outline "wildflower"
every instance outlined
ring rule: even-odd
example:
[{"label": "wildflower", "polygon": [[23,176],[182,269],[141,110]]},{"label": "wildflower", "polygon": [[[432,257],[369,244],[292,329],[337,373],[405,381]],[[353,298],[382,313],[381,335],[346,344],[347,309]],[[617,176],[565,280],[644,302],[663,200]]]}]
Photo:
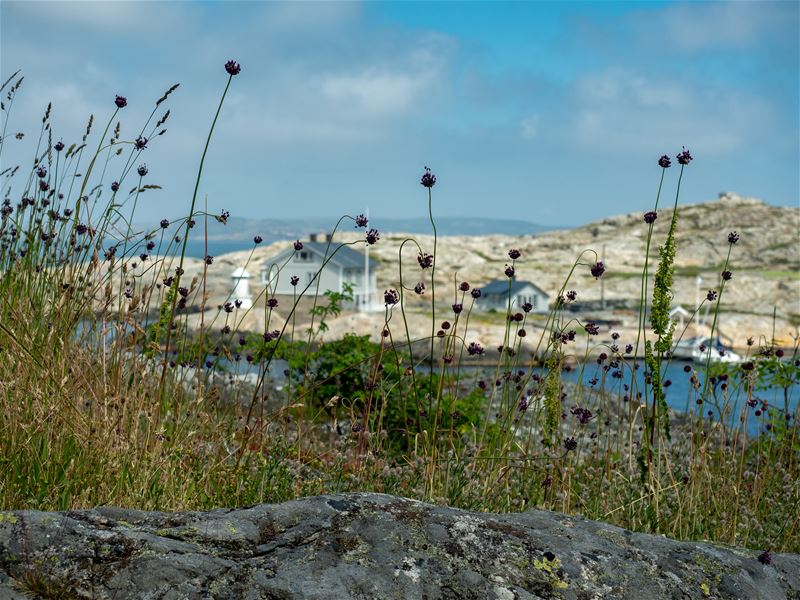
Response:
[{"label": "wildflower", "polygon": [[228,219],[230,216],[230,212],[225,210],[222,210],[220,215],[215,217],[217,221],[222,223],[227,225]]},{"label": "wildflower", "polygon": [[154,249],[155,247],[155,242],[151,241],[149,241],[146,245],[147,250],[150,251]]},{"label": "wildflower", "polygon": [[422,269],[430,268],[433,263],[433,256],[429,254],[425,253],[420,253],[417,258],[419,264]]},{"label": "wildflower", "polygon": [[193,219],[189,219],[187,222],[187,224],[190,229],[195,227],[194,226],[196,225],[196,221]]},{"label": "wildflower", "polygon": [[524,329],[520,329],[517,333],[518,336],[521,337],[525,337],[526,335],[526,330]]},{"label": "wildflower", "polygon": [[39,166],[36,172],[38,177],[42,179],[46,177],[47,172],[45,167],[43,166]]},{"label": "wildflower", "polygon": [[420,282],[415,285],[414,290],[416,294],[420,295],[424,294],[425,286],[424,282]]},{"label": "wildflower", "polygon": [[228,74],[232,76],[240,74],[241,68],[239,63],[233,60],[230,60],[225,63],[225,69]]},{"label": "wildflower", "polygon": [[758,556],[758,561],[763,564],[767,565],[771,564],[772,560],[772,556],[769,552],[765,550]]},{"label": "wildflower", "polygon": [[713,290],[709,290],[706,297],[709,302],[716,300],[717,296],[717,291]]},{"label": "wildflower", "polygon": [[110,187],[112,191],[113,192],[117,192],[119,189],[120,184],[116,181],[113,181]]},{"label": "wildflower", "polygon": [[452,325],[448,322],[450,321],[443,321],[441,324],[441,329],[445,330],[449,330],[451,326]]},{"label": "wildflower", "polygon": [[257,245],[261,243],[262,243],[263,239],[260,235],[256,235],[253,239],[255,244]]},{"label": "wildflower", "polygon": [[621,335],[617,332],[612,332],[611,336],[613,340],[618,340],[620,336]]},{"label": "wildflower", "polygon": [[234,309],[234,305],[230,302],[226,302],[223,307],[225,312],[227,313],[231,313]]},{"label": "wildflower", "polygon": [[299,282],[299,277],[294,275],[290,277],[290,283],[292,286],[296,286]]},{"label": "wildflower", "polygon": [[574,437],[567,437],[564,442],[564,446],[567,451],[567,452],[576,450],[578,445],[577,442]]},{"label": "wildflower", "polygon": [[481,289],[477,288],[473,288],[471,292],[471,295],[473,299],[477,299],[481,297],[482,291],[481,293]]},{"label": "wildflower", "polygon": [[591,420],[593,416],[592,412],[588,409],[576,406],[569,410],[572,415],[576,417],[581,425],[585,425]]},{"label": "wildflower", "polygon": [[61,152],[64,148],[64,144],[62,141],[58,141],[54,146],[54,148],[56,151],[57,152]]},{"label": "wildflower", "polygon": [[644,222],[648,224],[652,224],[657,218],[657,212],[655,211],[649,211],[644,214]]},{"label": "wildflower", "polygon": [[295,251],[299,251],[303,249],[303,243],[298,240],[296,242],[295,240],[294,247]]},{"label": "wildflower", "polygon": [[267,304],[269,308],[274,308],[278,306],[278,301],[275,297],[268,299]]},{"label": "wildflower", "polygon": [[469,283],[465,281],[466,282],[461,282],[460,286],[459,284],[459,289],[463,292],[469,291],[470,287],[470,285]]},{"label": "wildflower", "polygon": [[732,232],[728,234],[728,242],[733,245],[737,243],[738,242],[740,238],[739,234],[735,231]]},{"label": "wildflower", "polygon": [[566,294],[566,296],[567,300],[571,301],[575,301],[577,297],[577,292],[574,290],[569,290]]},{"label": "wildflower", "polygon": [[167,219],[163,219],[160,221],[160,225],[162,229],[166,229],[169,227],[170,223],[171,222]]},{"label": "wildflower", "polygon": [[374,228],[372,228],[367,231],[366,236],[366,243],[369,245],[374,245],[380,238],[378,230]]},{"label": "wildflower", "polygon": [[599,326],[592,322],[588,322],[584,327],[585,331],[590,335],[597,335],[599,332]]},{"label": "wildflower", "polygon": [[508,278],[513,278],[515,274],[515,270],[513,266],[509,266],[507,264],[504,272],[505,274]]},{"label": "wildflower", "polygon": [[146,148],[146,147],[148,140],[147,138],[140,136],[135,140],[134,145],[136,150],[140,151]]},{"label": "wildflower", "polygon": [[527,302],[522,305],[522,310],[526,313],[530,312],[531,311],[533,307],[531,303],[530,303]]},{"label": "wildflower", "polygon": [[117,95],[116,95],[115,99],[115,103],[118,108],[123,108],[128,105],[127,104],[127,99],[124,97]]},{"label": "wildflower", "polygon": [[728,281],[732,279],[732,272],[728,270],[721,272],[721,276],[724,281]]},{"label": "wildflower", "polygon": [[147,175],[148,171],[146,164],[142,164],[138,166],[137,171],[140,177],[145,177],[143,176]]},{"label": "wildflower", "polygon": [[[473,356],[476,355],[480,355],[484,354],[484,348],[477,342],[471,342],[468,346],[467,350],[469,355]],[[479,385],[483,382],[479,382]],[[484,385],[485,388],[485,382]]]},{"label": "wildflower", "polygon": [[752,346],[754,343],[754,339],[753,337],[749,337],[746,342],[748,346]]},{"label": "wildflower", "polygon": [[360,227],[364,228],[368,225],[368,221],[367,217],[363,214],[359,214],[355,219],[355,223],[356,227]]},{"label": "wildflower", "polygon": [[399,301],[399,297],[398,292],[394,289],[389,289],[384,292],[384,300],[386,305],[396,305]]},{"label": "wildflower", "polygon": [[452,308],[455,314],[457,314],[461,313],[463,309],[463,305],[459,303],[452,304]]},{"label": "wildflower", "polygon": [[211,265],[213,262],[214,257],[210,255],[206,255],[204,258],[204,261],[206,265]]},{"label": "wildflower", "polygon": [[424,168],[425,171],[421,179],[421,185],[427,188],[431,188],[435,185],[436,181],[436,177],[426,165]]},{"label": "wildflower", "polygon": [[681,165],[688,165],[693,159],[689,151],[684,148],[682,152],[678,154],[676,158]]},{"label": "wildflower", "polygon": [[519,250],[517,249],[512,249],[508,251],[508,256],[513,260],[520,258],[521,254]]},{"label": "wildflower", "polygon": [[604,273],[606,269],[603,261],[599,261],[591,266],[591,274],[596,278],[601,277]]},{"label": "wildflower", "polygon": [[41,191],[47,191],[49,188],[49,186],[47,182],[43,180],[40,180],[39,185]]},{"label": "wildflower", "polygon": [[666,155],[662,155],[658,161],[659,166],[660,166],[665,169],[670,167],[671,166],[671,162],[670,158]]}]

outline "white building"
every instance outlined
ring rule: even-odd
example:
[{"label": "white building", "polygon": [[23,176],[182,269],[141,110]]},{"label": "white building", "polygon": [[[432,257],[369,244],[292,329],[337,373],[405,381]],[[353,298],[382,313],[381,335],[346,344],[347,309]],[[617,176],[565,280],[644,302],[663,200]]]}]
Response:
[{"label": "white building", "polygon": [[532,313],[547,313],[549,309],[549,296],[537,286],[531,282],[505,279],[493,281],[481,288],[482,294],[476,303],[476,308],[487,311],[493,309],[500,311],[504,311],[508,308],[509,294],[511,298],[511,310],[522,310],[523,304],[530,303],[533,307]]},{"label": "white building", "polygon": [[[327,291],[343,292],[345,283],[353,287],[353,307],[359,310],[368,310],[379,304],[376,278],[377,262],[350,246],[331,241],[331,235],[312,235],[310,241],[304,241],[302,250],[296,250],[290,242],[285,250],[263,262],[260,271],[260,280],[263,285],[268,285],[272,295],[289,295],[298,294],[310,284],[304,295],[311,296],[318,290],[320,295]],[[300,279],[295,287],[290,283],[293,276]]]}]

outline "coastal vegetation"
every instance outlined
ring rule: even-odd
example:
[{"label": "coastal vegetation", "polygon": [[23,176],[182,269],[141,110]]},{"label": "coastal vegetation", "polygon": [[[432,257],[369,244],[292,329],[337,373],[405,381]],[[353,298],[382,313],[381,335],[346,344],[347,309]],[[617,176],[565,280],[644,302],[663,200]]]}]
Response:
[{"label": "coastal vegetation", "polygon": [[[147,148],[163,139],[177,83],[158,98],[148,121],[138,129],[121,124],[127,99],[118,95],[109,102],[109,116],[90,117],[83,137],[73,142],[62,142],[51,128],[51,105],[45,110],[32,163],[3,169],[0,214],[0,509],[64,510],[107,504],[161,511],[241,506],[333,492],[377,491],[480,511],[518,511],[536,507],[607,521],[633,530],[747,546],[764,552],[800,551],[800,443],[797,398],[792,395],[800,377],[798,346],[779,346],[769,330],[749,342],[741,363],[722,363],[708,358],[683,367],[689,386],[685,411],[676,412],[664,401],[673,347],[684,334],[669,317],[681,220],[680,185],[696,166],[688,149],[657,159],[659,181],[653,205],[643,207],[641,218],[647,228],[644,270],[636,273],[607,266],[596,248],[581,251],[564,277],[547,316],[534,315],[530,305],[508,305],[504,312],[472,314],[481,289],[456,278],[445,288],[437,284],[436,175],[428,166],[420,172],[421,202],[427,202],[434,242],[422,246],[414,237],[401,241],[396,262],[398,285],[383,292],[384,316],[378,340],[354,334],[335,341],[324,336],[329,320],[341,313],[351,291],[323,293],[317,281],[295,282],[293,301],[279,306],[270,281],[249,310],[230,297],[216,310],[207,304],[205,269],[189,279],[184,268],[188,238],[202,236],[204,221],[228,222],[228,211],[210,212],[197,200],[206,158],[225,98],[242,68],[229,60],[185,217],[177,223],[164,219],[143,232],[134,226],[138,199],[160,187],[148,180]],[[580,319],[568,309],[584,291],[575,283],[579,273],[598,283],[607,276],[640,280],[637,335],[626,340],[612,330],[609,341],[599,339],[600,324]],[[740,237],[733,222],[727,237],[706,240],[724,257],[712,273],[702,271],[710,287],[691,317],[709,310],[712,341],[728,287],[734,285]],[[343,216],[334,228],[362,231],[353,242],[329,242],[326,262],[345,244],[360,247],[382,243],[379,227],[360,214]],[[4,82],[1,150],[14,139],[8,127],[23,78],[17,73]],[[490,319],[503,323],[503,337],[487,350],[469,328]],[[430,318],[429,334],[412,336],[406,307],[422,302]],[[506,248],[498,275],[511,282],[524,257],[518,248]],[[263,331],[246,331],[241,325],[247,311],[263,311]],[[568,381],[564,374],[575,368],[591,380]],[[671,222],[666,236],[656,235],[655,220]],[[314,299],[309,315],[298,315],[306,298]],[[195,317],[187,307],[200,304],[199,322]],[[542,333],[531,342],[534,321]]]}]

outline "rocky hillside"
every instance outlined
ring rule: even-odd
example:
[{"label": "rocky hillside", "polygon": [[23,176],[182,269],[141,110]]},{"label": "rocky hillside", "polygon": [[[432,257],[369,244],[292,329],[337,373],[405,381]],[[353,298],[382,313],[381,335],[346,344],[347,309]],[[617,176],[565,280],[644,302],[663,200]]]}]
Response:
[{"label": "rocky hillside", "polygon": [[[741,345],[748,335],[770,334],[773,314],[776,310],[776,336],[789,345],[800,321],[800,209],[774,206],[757,199],[724,193],[715,201],[680,206],[677,233],[677,250],[674,292],[676,302],[691,311],[710,289],[718,289],[720,274],[729,249],[728,232],[736,230],[741,240],[732,248],[729,267],[734,277],[726,286],[722,302],[725,317],[720,324],[725,334],[739,333],[734,343]],[[533,282],[553,297],[576,260],[585,251],[582,260],[586,265],[602,258],[608,269],[601,282],[592,277],[587,266],[578,266],[567,288],[576,290],[580,301],[599,300],[602,292],[607,300],[634,300],[639,296],[641,270],[644,262],[647,227],[640,212],[610,218],[577,228],[528,235],[440,236],[437,249],[437,283],[443,305],[452,304],[454,281],[467,281],[479,288],[494,279],[502,279],[509,248],[518,248],[523,255],[517,262],[517,278]],[[230,290],[230,274],[234,268],[246,265],[256,275],[261,262],[286,247],[286,241],[248,251],[217,256],[207,275],[210,303],[216,306]],[[411,235],[383,231],[379,243],[371,248],[371,255],[380,261],[378,276],[380,290],[399,285],[398,254],[400,244],[407,238],[416,239],[423,251],[433,253],[433,235]],[[665,238],[671,215],[669,202],[658,211],[650,257],[653,272],[658,262],[658,247]],[[407,243],[403,256],[405,284],[412,287],[422,275],[416,262],[417,246]],[[373,317],[346,315],[338,329],[367,327],[366,333],[374,333],[383,314]],[[348,229],[336,238],[346,242],[359,239],[361,233]],[[190,275],[201,272],[200,261],[193,260],[187,270]],[[381,230],[381,222],[370,223]]]},{"label": "rocky hillside", "polygon": [[380,494],[364,493],[306,498],[281,504],[198,513],[151,513],[108,507],[62,513],[19,511],[0,513],[0,598],[178,598],[317,600],[379,599],[484,600],[652,598],[781,600],[800,596],[800,557],[705,543],[679,542],[660,536],[635,533],[599,522],[537,510],[514,514],[473,513]]}]

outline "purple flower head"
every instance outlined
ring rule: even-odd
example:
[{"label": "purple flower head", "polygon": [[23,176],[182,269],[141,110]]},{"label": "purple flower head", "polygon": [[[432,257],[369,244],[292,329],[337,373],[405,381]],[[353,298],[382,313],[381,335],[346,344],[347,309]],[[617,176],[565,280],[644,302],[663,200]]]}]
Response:
[{"label": "purple flower head", "polygon": [[709,302],[716,300],[717,296],[717,292],[714,290],[709,290],[706,297]]},{"label": "purple flower head", "polygon": [[170,223],[171,222],[167,219],[162,219],[160,222],[160,224],[161,228],[166,229],[169,227]]},{"label": "purple flower head", "polygon": [[467,348],[468,354],[472,356],[476,355],[480,355],[484,354],[484,348],[477,342],[471,342]]},{"label": "purple flower head", "polygon": [[124,97],[117,95],[116,95],[115,99],[115,103],[118,108],[123,108],[128,105],[127,104],[127,99]]},{"label": "purple flower head", "polygon": [[228,74],[232,76],[240,74],[241,68],[239,63],[233,60],[230,60],[225,63],[225,69]]},{"label": "purple flower head", "polygon": [[662,155],[659,159],[658,162],[659,166],[660,166],[665,169],[670,167],[671,166],[671,162],[670,158],[666,155]]},{"label": "purple flower head", "polygon": [[42,179],[46,177],[47,173],[47,172],[44,166],[39,166],[36,172],[38,177]]},{"label": "purple flower head", "polygon": [[58,141],[54,146],[54,148],[56,151],[57,152],[61,152],[64,148],[64,144],[62,141]]},{"label": "purple flower head", "polygon": [[726,270],[721,273],[721,276],[724,281],[728,281],[732,279],[732,272],[728,270]]},{"label": "purple flower head", "polygon": [[234,304],[230,302],[226,302],[223,307],[225,312],[229,313],[233,312],[234,308]]},{"label": "purple flower head", "polygon": [[604,273],[606,269],[603,261],[599,261],[591,266],[591,274],[596,278],[601,277]]},{"label": "purple flower head", "polygon": [[230,212],[226,210],[222,210],[219,216],[216,216],[217,221],[222,223],[226,225],[230,216]]},{"label": "purple flower head", "polygon": [[567,451],[567,452],[576,450],[578,445],[578,444],[574,437],[569,437],[564,440],[564,446]]},{"label": "purple flower head", "polygon": [[423,294],[425,290],[425,286],[424,282],[420,282],[415,285],[414,290],[416,294],[421,295]]},{"label": "purple flower head", "polygon": [[513,260],[519,259],[521,255],[520,251],[517,249],[512,249],[508,251],[508,256]]},{"label": "purple flower head", "polygon": [[210,255],[206,255],[204,258],[204,261],[206,265],[211,265],[213,262],[214,257]]},{"label": "purple flower head", "polygon": [[651,224],[656,221],[657,217],[657,212],[655,211],[649,211],[644,214],[644,222],[648,224]]},{"label": "purple flower head", "polygon": [[417,258],[419,264],[422,269],[426,269],[431,267],[433,263],[433,255],[425,253],[420,253]]},{"label": "purple flower head", "polygon": [[461,313],[463,309],[463,305],[460,303],[456,303],[452,305],[452,308],[455,314],[457,314]]},{"label": "purple flower head", "polygon": [[146,245],[147,250],[150,251],[154,249],[155,247],[155,242],[151,241],[149,241]]},{"label": "purple flower head", "polygon": [[120,186],[119,182],[115,181],[110,185],[112,192],[116,192],[118,191]]},{"label": "purple flower head", "polygon": [[384,292],[384,300],[386,305],[396,305],[399,301],[399,297],[398,292],[394,289],[389,289]]},{"label": "purple flower head", "polygon": [[482,293],[480,288],[473,288],[471,292],[472,299],[476,299],[480,298]]},{"label": "purple flower head", "polygon": [[728,238],[728,242],[733,245],[737,243],[740,239],[740,235],[735,231],[729,233]]},{"label": "purple flower head", "polygon": [[140,151],[146,148],[147,147],[148,139],[144,137],[140,136],[135,140],[134,145],[136,150]]},{"label": "purple flower head", "polygon": [[584,328],[589,335],[597,335],[599,332],[599,327],[596,323],[590,322],[584,326]]},{"label": "purple flower head", "polygon": [[625,352],[626,354],[630,354],[633,350],[633,345],[631,344],[627,344],[625,348]]},{"label": "purple flower head", "polygon": [[435,185],[436,181],[436,177],[431,171],[429,167],[425,166],[424,169],[425,172],[421,178],[421,185],[427,188],[431,188]]},{"label": "purple flower head", "polygon": [[267,304],[269,308],[276,308],[278,305],[278,301],[277,299],[273,297],[268,299]]},{"label": "purple flower head", "polygon": [[568,301],[575,301],[577,297],[577,292],[574,290],[570,290],[566,293],[566,297]]},{"label": "purple flower head", "polygon": [[145,177],[143,176],[147,175],[148,171],[146,164],[142,164],[138,166],[137,171],[140,177]]},{"label": "purple flower head", "polygon": [[591,420],[593,416],[591,410],[583,408],[576,406],[570,410],[571,414],[575,416],[581,425],[585,425]]},{"label": "purple flower head", "polygon": [[684,148],[681,153],[680,152],[676,157],[680,165],[688,165],[693,159],[689,151]]},{"label": "purple flower head", "polygon": [[772,560],[772,558],[771,554],[767,551],[763,551],[758,557],[758,561],[763,564],[767,565],[771,564]]},{"label": "purple flower head", "polygon": [[296,242],[295,240],[294,247],[295,251],[299,251],[303,249],[303,243],[298,240]]},{"label": "purple flower head", "polygon": [[528,302],[527,302],[522,305],[522,310],[527,313],[531,311],[533,308],[532,304]]},{"label": "purple flower head", "polygon": [[299,277],[294,275],[290,277],[290,283],[292,286],[296,286],[299,282]]},{"label": "purple flower head", "polygon": [[504,271],[505,275],[509,278],[513,278],[515,274],[515,270],[513,266],[511,266],[507,265]]},{"label": "purple flower head", "polygon": [[49,188],[49,186],[47,182],[43,180],[40,180],[39,182],[39,186],[41,191],[47,191]]},{"label": "purple flower head", "polygon": [[141,253],[139,256],[140,260],[143,262],[145,262],[147,260],[148,256],[146,253]]},{"label": "purple flower head", "polygon": [[366,227],[368,223],[368,219],[367,218],[364,214],[359,214],[355,219],[355,226],[358,227],[364,228]]},{"label": "purple flower head", "polygon": [[257,245],[262,243],[263,239],[260,235],[256,235],[253,239],[254,243]]},{"label": "purple flower head", "polygon": [[465,281],[466,282],[461,282],[459,286],[459,289],[463,292],[469,291],[470,287],[470,285],[469,283]]},{"label": "purple flower head", "polygon": [[526,330],[524,329],[520,329],[519,331],[518,329],[517,335],[520,337],[525,337],[526,335]]},{"label": "purple flower head", "polygon": [[377,229],[371,227],[366,233],[365,239],[368,245],[374,245],[380,239],[380,235]]}]

